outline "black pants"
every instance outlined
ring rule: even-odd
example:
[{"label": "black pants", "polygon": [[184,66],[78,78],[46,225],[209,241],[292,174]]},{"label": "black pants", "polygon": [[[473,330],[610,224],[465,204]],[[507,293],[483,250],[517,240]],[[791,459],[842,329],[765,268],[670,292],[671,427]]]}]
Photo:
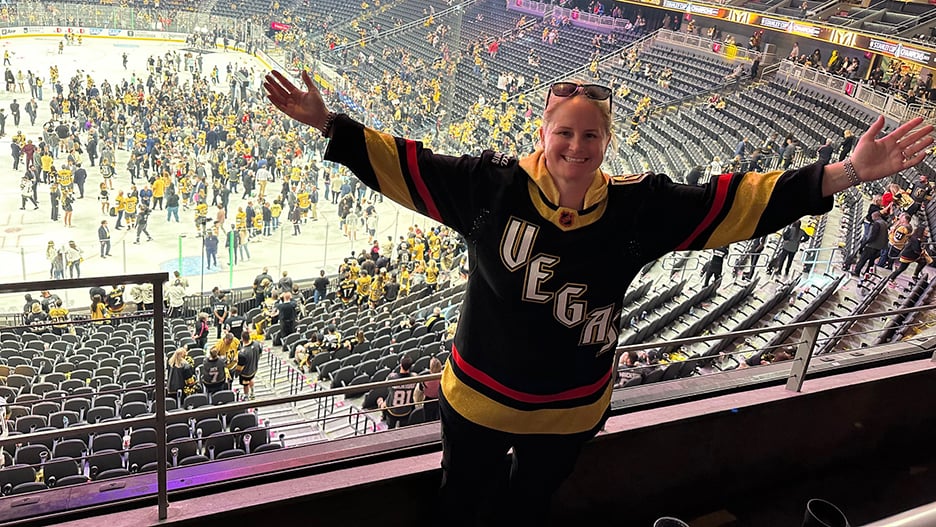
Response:
[{"label": "black pants", "polygon": [[793,262],[795,256],[795,252],[788,251],[784,249],[782,249],[779,254],[775,272],[780,273],[783,268],[785,262],[785,270],[783,270],[783,275],[788,275]]},{"label": "black pants", "polygon": [[723,269],[723,258],[713,258],[709,263],[707,268],[704,274],[704,287],[708,286],[712,278],[717,279],[721,277]]},{"label": "black pants", "polygon": [[[888,281],[893,281],[909,267],[913,262],[906,262],[900,261],[897,267],[888,277]],[[919,277],[920,273],[926,264],[926,260],[921,257],[916,263],[916,267],[912,278],[916,279]]]},{"label": "black pants", "polygon": [[866,265],[865,273],[872,272],[875,257],[879,255],[880,249],[865,246],[861,251],[859,260],[854,269],[853,274],[858,275],[862,274],[861,268]]},{"label": "black pants", "polygon": [[[443,449],[443,474],[440,492],[440,511],[457,512],[445,515],[444,525],[548,525],[550,499],[565,479],[571,474],[583,445],[597,433],[604,421],[590,431],[573,435],[523,435],[506,433],[476,425],[457,414],[440,394]],[[513,447],[513,459],[507,459],[507,452]]]},{"label": "black pants", "polygon": [[403,416],[395,416],[385,411],[383,414],[383,418],[386,424],[388,429],[393,429],[405,426],[408,421],[410,417],[409,413]]}]

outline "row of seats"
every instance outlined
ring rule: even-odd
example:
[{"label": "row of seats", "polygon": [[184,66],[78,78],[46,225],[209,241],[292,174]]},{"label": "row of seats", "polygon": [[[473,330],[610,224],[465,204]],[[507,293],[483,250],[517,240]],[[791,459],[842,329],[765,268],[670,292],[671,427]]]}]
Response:
[{"label": "row of seats", "polygon": [[[56,442],[50,450],[45,444],[31,444],[19,446],[12,455],[5,451],[5,468],[0,471],[0,494],[11,495],[101,480],[154,471],[157,467],[156,429],[142,428],[126,432],[129,437],[128,444],[120,433],[108,432],[96,434],[87,442],[81,439],[66,439]],[[270,442],[268,429],[258,426],[255,414],[244,413],[236,415],[227,428],[216,418],[203,419],[194,424],[172,423],[167,426],[167,458],[171,467],[181,466],[263,452],[282,448],[282,442]],[[42,481],[36,483],[37,473],[42,473]]]}]

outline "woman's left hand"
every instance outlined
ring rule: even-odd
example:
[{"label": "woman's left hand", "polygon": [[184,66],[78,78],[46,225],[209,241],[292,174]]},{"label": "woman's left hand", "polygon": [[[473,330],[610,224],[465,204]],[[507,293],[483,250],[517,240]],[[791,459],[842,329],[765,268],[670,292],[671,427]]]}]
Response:
[{"label": "woman's left hand", "polygon": [[875,138],[883,129],[886,120],[881,115],[860,138],[851,157],[859,179],[864,182],[877,180],[917,165],[926,157],[926,150],[934,141],[930,135],[935,128],[930,124],[914,130],[924,121],[919,117],[910,120],[880,139]]},{"label": "woman's left hand", "polygon": [[[913,130],[923,122],[922,118],[915,118],[907,122],[880,139],[875,137],[884,129],[885,121],[884,116],[879,116],[858,141],[854,150],[850,157],[858,179],[862,182],[875,181],[915,166],[924,160],[934,140],[930,135],[935,129],[931,124]],[[843,161],[825,166],[822,184],[822,196],[830,196],[851,186],[853,181],[848,178]]]}]

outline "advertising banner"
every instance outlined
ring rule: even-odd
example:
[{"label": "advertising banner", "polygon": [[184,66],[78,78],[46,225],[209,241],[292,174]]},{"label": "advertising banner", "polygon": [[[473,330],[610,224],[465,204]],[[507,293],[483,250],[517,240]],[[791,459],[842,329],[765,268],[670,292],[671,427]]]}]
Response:
[{"label": "advertising banner", "polygon": [[827,42],[834,45],[859,49],[916,63],[923,66],[936,67],[936,50],[894,41],[878,36],[865,34],[858,31],[791,19],[772,14],[768,15],[736,9],[676,0],[617,0],[623,2],[640,5],[652,4],[667,9],[689,14],[703,16],[770,30],[784,32]]}]

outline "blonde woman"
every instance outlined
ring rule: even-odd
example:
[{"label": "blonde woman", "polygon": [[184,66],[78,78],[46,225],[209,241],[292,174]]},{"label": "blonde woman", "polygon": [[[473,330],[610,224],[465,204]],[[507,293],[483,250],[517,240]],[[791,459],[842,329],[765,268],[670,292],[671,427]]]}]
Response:
[{"label": "blonde woman", "polygon": [[[325,159],[348,167],[363,183],[415,211],[427,215],[470,238],[477,246],[451,356],[443,373],[440,406],[443,446],[440,509],[458,511],[458,520],[470,521],[486,509],[509,503],[501,522],[534,525],[549,523],[549,500],[573,469],[582,446],[601,429],[610,404],[618,321],[623,293],[645,264],[673,250],[701,250],[774,232],[799,217],[824,213],[832,209],[834,193],[914,167],[926,157],[934,128],[918,117],[878,138],[886,123],[883,115],[872,124],[844,163],[808,166],[780,173],[719,174],[704,186],[680,185],[663,174],[608,175],[601,168],[614,131],[611,88],[572,80],[552,83],[546,93],[537,149],[518,160],[487,150],[480,156],[446,156],[433,153],[419,142],[370,129],[346,115],[330,111],[307,71],[299,88],[276,70],[265,77],[263,87],[274,106],[329,138]],[[626,232],[627,242],[616,246],[617,279],[610,283],[594,270],[594,240]],[[551,371],[529,365],[546,357],[565,366]],[[502,460],[511,447],[519,453],[508,471]],[[659,210],[667,210],[667,221],[648,224]]]},{"label": "blonde woman", "polygon": [[168,363],[168,377],[167,388],[170,396],[175,395],[179,397],[179,403],[186,396],[190,395],[196,392],[197,382],[195,376],[195,369],[194,362],[188,355],[188,347],[184,345],[173,353]]},{"label": "blonde woman", "polygon": [[[415,402],[423,402],[424,415],[426,421],[434,421],[440,418],[438,401],[441,384],[441,380],[430,380],[418,384],[414,397]],[[434,374],[441,373],[443,368],[442,362],[437,357],[432,357],[429,364],[429,373]],[[423,372],[415,372],[420,375]]]}]

